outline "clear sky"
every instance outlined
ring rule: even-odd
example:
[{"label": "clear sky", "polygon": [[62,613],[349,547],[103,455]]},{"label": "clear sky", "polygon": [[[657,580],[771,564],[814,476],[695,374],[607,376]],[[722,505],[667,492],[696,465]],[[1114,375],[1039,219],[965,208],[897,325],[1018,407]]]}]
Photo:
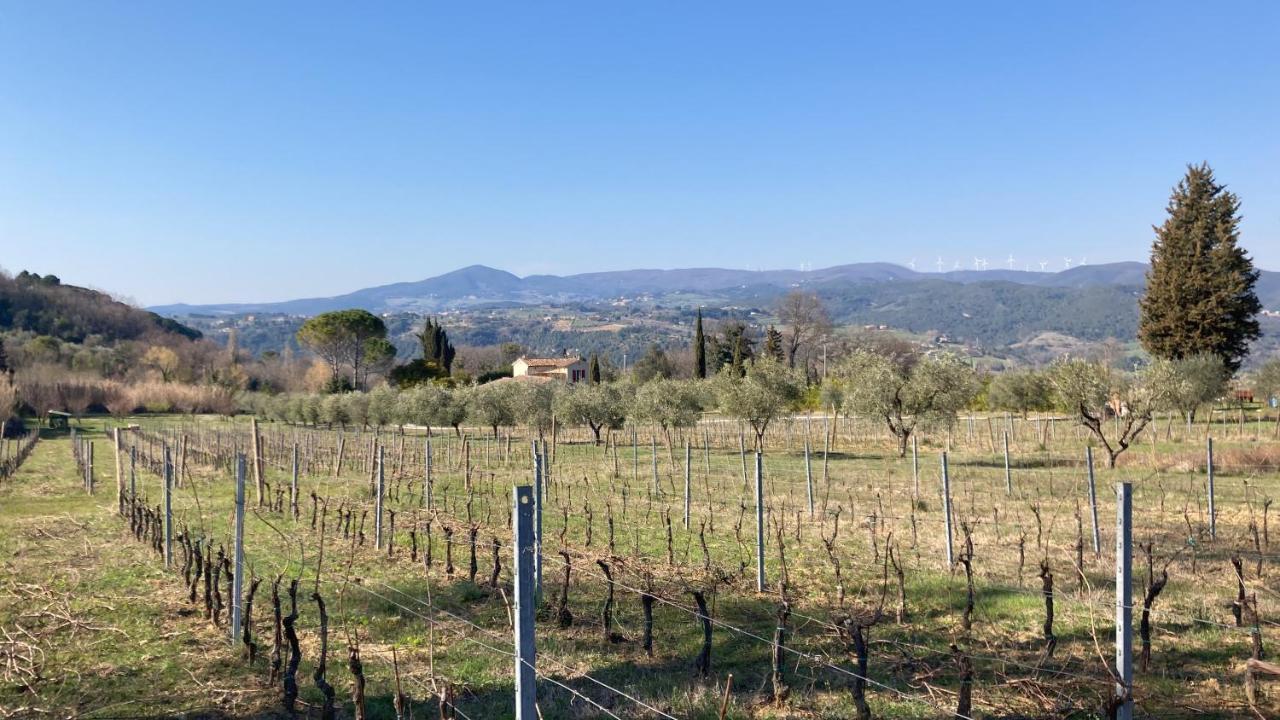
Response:
[{"label": "clear sky", "polygon": [[815,267],[862,261],[973,263],[975,254],[1002,268],[1011,252],[1017,263],[1144,259],[1170,190],[1188,162],[1208,160],[1244,203],[1243,241],[1261,267],[1280,270],[1280,2],[752,3],[748,2],[284,3],[74,2],[0,0],[0,267],[52,273],[147,303],[274,300],[337,293],[482,263],[523,274],[651,267]]}]

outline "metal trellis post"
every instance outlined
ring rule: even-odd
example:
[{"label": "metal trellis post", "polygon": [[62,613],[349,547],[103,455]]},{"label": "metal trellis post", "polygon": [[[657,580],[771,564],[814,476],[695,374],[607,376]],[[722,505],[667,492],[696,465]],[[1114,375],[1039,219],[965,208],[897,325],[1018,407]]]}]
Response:
[{"label": "metal trellis post", "polygon": [[533,489],[527,486],[516,486],[513,490],[514,590],[515,702],[516,720],[538,720],[536,705],[536,675],[534,561],[535,546],[534,529],[534,504]]}]

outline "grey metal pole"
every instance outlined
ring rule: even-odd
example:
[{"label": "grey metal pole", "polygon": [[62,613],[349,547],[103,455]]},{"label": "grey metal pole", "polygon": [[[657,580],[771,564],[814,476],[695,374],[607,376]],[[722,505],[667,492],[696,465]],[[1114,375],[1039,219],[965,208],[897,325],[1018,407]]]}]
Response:
[{"label": "grey metal pole", "polygon": [[130,494],[131,500],[136,498],[136,467],[137,449],[136,445],[131,445],[130,452]]},{"label": "grey metal pole", "polygon": [[704,425],[703,431],[704,449],[704,462],[707,481],[708,482],[711,475],[710,444],[709,432]]},{"label": "grey metal pole", "polygon": [[[1206,438],[1207,469],[1208,477],[1208,536],[1211,539],[1217,539],[1217,510],[1213,503],[1213,438]],[[90,455],[92,458],[92,451]]]},{"label": "grey metal pole", "polygon": [[433,504],[432,455],[431,440],[429,436],[425,439],[424,448],[424,475],[423,504],[427,510],[431,510]]},{"label": "grey metal pole", "polygon": [[544,491],[543,485],[544,475],[543,471],[544,455],[537,453],[537,446],[535,443],[534,462],[534,506],[533,553],[534,585],[533,598],[535,603],[541,603],[542,555],[541,551],[542,539],[542,511]]},{"label": "grey metal pole", "polygon": [[[114,467],[117,490],[117,510],[122,516],[124,512],[124,484],[121,451],[120,430],[118,426],[112,429],[112,439],[114,462]],[[4,451],[0,451],[1,457]],[[4,445],[1,441],[0,445]]]},{"label": "grey metal pole", "polygon": [[233,644],[240,641],[242,624],[243,582],[244,554],[243,542],[245,507],[245,459],[243,454],[237,454],[236,466],[235,513],[234,542],[234,568],[232,598],[231,639]]},{"label": "grey metal pole", "polygon": [[298,505],[299,495],[299,451],[298,444],[294,442],[292,448],[292,461],[291,484],[290,500],[292,516],[296,523],[299,517],[299,509]]},{"label": "grey metal pole", "polygon": [[94,477],[93,473],[94,467],[94,442],[89,440],[88,445],[86,468],[86,474],[88,491],[92,496],[94,489]]},{"label": "grey metal pole", "polygon": [[162,471],[164,519],[164,552],[165,568],[171,568],[173,559],[172,543],[173,537],[173,528],[171,488],[173,483],[173,471],[169,448],[166,443],[163,452],[163,467]]},{"label": "grey metal pole", "polygon": [[811,518],[815,515],[814,500],[814,493],[810,446],[807,432],[804,444],[804,457],[808,508]]},{"label": "grey metal pole", "polygon": [[690,442],[686,439],[684,478],[684,509],[683,522],[685,530],[689,530],[690,524],[691,481],[691,447]]},{"label": "grey metal pole", "polygon": [[1115,716],[1120,720],[1132,720],[1134,707],[1132,692],[1133,674],[1132,651],[1132,609],[1133,601],[1131,575],[1132,569],[1132,512],[1131,483],[1120,483],[1116,485],[1117,497],[1116,572],[1116,639],[1116,666],[1117,682],[1115,688],[1117,698],[1121,700]]},{"label": "grey metal pole", "polygon": [[383,470],[384,448],[379,444],[376,459],[375,536],[375,545],[377,549],[382,549],[382,528],[384,493],[384,474]]},{"label": "grey metal pole", "polygon": [[1009,434],[1007,430],[1003,432],[1004,469],[1006,482],[1006,495],[1012,495],[1012,485],[1010,464],[1009,443]]},{"label": "grey metal pole", "polygon": [[536,671],[534,561],[535,554],[533,489],[527,486],[513,487],[514,593],[515,694],[515,720],[538,720],[536,705]]},{"label": "grey metal pole", "polygon": [[915,498],[919,498],[920,493],[919,470],[918,443],[916,434],[912,432],[912,466]]},{"label": "grey metal pole", "polygon": [[656,447],[656,436],[651,435],[651,453],[653,484],[653,490],[655,495],[661,494],[661,490],[659,478],[658,463],[658,459]]},{"label": "grey metal pole", "polygon": [[755,489],[756,511],[756,545],[757,567],[757,592],[764,592],[766,584],[765,577],[765,538],[763,492],[763,458],[761,450],[756,450],[755,455]]},{"label": "grey metal pole", "polygon": [[1098,518],[1098,512],[1095,477],[1093,461],[1092,447],[1086,446],[1086,458],[1088,473],[1088,492],[1091,511],[1093,548],[1095,552],[1095,556],[1100,556],[1100,532]]},{"label": "grey metal pole", "polygon": [[948,569],[952,568],[954,563],[951,497],[949,479],[949,473],[947,453],[944,451],[941,455],[941,474],[945,531],[946,539],[946,561]]}]

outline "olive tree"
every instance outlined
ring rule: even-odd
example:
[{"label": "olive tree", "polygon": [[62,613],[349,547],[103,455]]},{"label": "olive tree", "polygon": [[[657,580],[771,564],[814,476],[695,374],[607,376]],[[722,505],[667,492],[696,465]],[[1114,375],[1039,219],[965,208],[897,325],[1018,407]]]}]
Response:
[{"label": "olive tree", "polygon": [[631,415],[635,420],[656,424],[662,431],[669,447],[671,444],[671,430],[675,428],[690,427],[696,424],[700,416],[702,408],[702,393],[699,384],[695,381],[656,378],[637,387],[635,398],[632,404]]},{"label": "olive tree", "polygon": [[957,412],[971,401],[977,390],[977,378],[971,367],[952,354],[926,355],[915,353],[886,355],[863,349],[854,351],[837,366],[832,374],[833,380],[842,386],[845,405],[847,412],[865,414],[881,419],[898,442],[899,457],[905,456],[911,435],[924,423],[953,423]]},{"label": "olive tree", "polygon": [[1164,397],[1161,409],[1175,410],[1183,415],[1189,427],[1194,420],[1197,411],[1202,405],[1212,402],[1221,396],[1225,390],[1230,373],[1222,357],[1207,353],[1202,353],[1174,360],[1155,360],[1150,369],[1154,379],[1164,384]]},{"label": "olive tree", "polygon": [[516,421],[515,388],[512,382],[498,381],[471,387],[465,393],[466,418],[480,426],[492,428],[494,439],[498,439],[498,427],[514,425]]},{"label": "olive tree", "polygon": [[452,428],[457,436],[461,436],[460,427],[467,417],[467,409],[466,398],[463,392],[428,383],[415,386],[400,393],[397,400],[398,414],[404,423],[430,427],[435,426]]},{"label": "olive tree", "polygon": [[394,424],[397,418],[397,401],[396,392],[389,387],[382,385],[367,394],[368,402],[368,418],[371,423],[379,428],[389,424]]},{"label": "olive tree", "polygon": [[[1167,401],[1169,378],[1167,365],[1153,365],[1136,374],[1116,370],[1105,364],[1078,358],[1064,358],[1054,363],[1050,371],[1050,378],[1060,405],[1069,412],[1092,434],[1107,452],[1109,468],[1114,468],[1118,457],[1128,448],[1151,421],[1153,410]],[[1108,427],[1107,420],[1113,417],[1118,420],[1114,427]]]},{"label": "olive tree", "polygon": [[1029,369],[1002,372],[993,376],[988,389],[988,399],[991,407],[1016,412],[1024,417],[1030,412],[1048,410],[1052,408],[1053,400],[1053,388],[1045,372]]},{"label": "olive tree", "polygon": [[601,430],[605,428],[614,429],[621,428],[626,419],[629,399],[618,383],[602,383],[598,384],[578,383],[567,388],[556,395],[554,406],[556,416],[567,423],[586,425],[592,430],[596,446],[601,443]]},{"label": "olive tree", "polygon": [[369,409],[370,407],[368,394],[361,392],[349,392],[338,395],[341,399],[349,420],[354,425],[368,429],[370,421]]},{"label": "olive tree", "polygon": [[541,436],[550,429],[554,418],[554,402],[559,384],[551,381],[517,380],[506,384],[513,386],[512,401],[516,419],[522,424],[537,432]]},{"label": "olive tree", "polygon": [[337,425],[344,428],[351,419],[346,400],[343,395],[332,394],[325,396],[319,403],[317,419],[330,427]]},{"label": "olive tree", "polygon": [[1275,397],[1280,396],[1280,356],[1267,360],[1259,369],[1254,376],[1253,384],[1255,392],[1264,403]]},{"label": "olive tree", "polygon": [[743,376],[739,377],[731,368],[722,370],[713,380],[715,397],[720,411],[745,421],[752,426],[755,435],[755,448],[763,449],[763,437],[772,420],[790,410],[803,396],[805,384],[800,374],[780,361],[764,358],[750,365]]}]

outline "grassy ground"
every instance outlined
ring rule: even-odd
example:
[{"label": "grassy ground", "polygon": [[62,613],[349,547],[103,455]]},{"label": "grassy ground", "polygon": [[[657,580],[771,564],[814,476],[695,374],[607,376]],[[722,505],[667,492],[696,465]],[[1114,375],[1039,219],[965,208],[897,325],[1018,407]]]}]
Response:
[{"label": "grassy ground", "polygon": [[[1115,472],[1097,468],[1102,546],[1094,557],[1079,442],[1066,433],[1045,452],[1024,441],[1014,454],[1014,494],[1006,495],[1002,458],[976,442],[953,448],[949,459],[955,516],[973,527],[975,604],[971,632],[959,628],[967,597],[964,571],[946,569],[934,442],[921,446],[921,493],[916,497],[910,458],[898,459],[879,441],[841,442],[830,459],[828,487],[818,482],[815,517],[808,517],[803,459],[798,443],[772,442],[766,457],[770,593],[755,593],[753,501],[735,446],[693,456],[691,530],[684,531],[681,515],[682,453],[659,448],[660,496],[652,494],[651,457],[642,445],[638,473],[625,443],[615,477],[613,457],[572,436],[558,448],[544,516],[544,603],[538,628],[540,709],[544,717],[662,717],[600,685],[604,683],[676,718],[717,718],[725,680],[734,675],[727,718],[851,718],[854,652],[834,625],[844,616],[866,617],[887,590],[886,618],[871,630],[869,703],[876,717],[950,717],[960,680],[952,642],[974,659],[974,716],[1089,717],[1110,694],[1114,481],[1135,481],[1135,543],[1152,542],[1158,568],[1171,558],[1169,585],[1156,604],[1152,665],[1134,684],[1141,717],[1238,717],[1245,713],[1241,675],[1251,639],[1224,607],[1236,594],[1229,556],[1243,553],[1248,590],[1258,596],[1266,638],[1278,584],[1270,576],[1263,499],[1280,494],[1266,431],[1219,444],[1217,540],[1207,539],[1199,440],[1193,438],[1132,449]],[[510,718],[512,690],[508,615],[510,486],[528,480],[527,450],[504,462],[497,446],[472,438],[471,523],[457,449],[438,439],[434,514],[420,508],[420,470],[409,461],[401,474],[389,473],[387,509],[397,511],[394,555],[373,548],[371,516],[359,536],[343,537],[336,511],[351,508],[354,528],[372,506],[363,469],[303,474],[301,517],[255,508],[246,519],[246,553],[259,586],[252,623],[262,656],[271,652],[270,583],[298,578],[302,705],[313,712],[321,697],[311,679],[319,649],[316,590],[329,606],[328,675],[344,713],[351,713],[348,648],[358,644],[365,667],[371,717],[394,717],[392,649],[416,716],[438,713],[436,697],[448,692],[461,718]],[[11,666],[0,702],[7,714],[132,716],[194,710],[246,717],[275,713],[281,691],[266,687],[266,658],[251,667],[195,605],[185,602],[180,569],[171,573],[114,512],[114,467],[100,422],[87,423],[97,443],[98,494],[83,493],[66,437],[47,437],[16,478],[0,488],[0,551],[5,561],[0,621],[15,651],[34,653],[38,680]],[[230,548],[231,475],[193,462],[173,500],[178,529]],[[785,703],[770,698],[770,643],[779,606],[780,549],[785,549],[792,612],[783,673],[791,690]],[[691,666],[702,639],[688,589],[705,589],[716,622],[710,678],[696,678]],[[1056,578],[1055,654],[1042,657],[1044,605],[1037,564],[1045,556]],[[199,442],[247,445],[246,422],[202,421],[182,428]],[[553,611],[563,570],[561,532],[572,561],[571,628],[558,628]],[[596,559],[609,563],[617,582],[613,629],[624,641],[604,641],[601,620],[606,585]],[[658,596],[653,657],[641,650],[641,588]],[[883,559],[888,542],[904,570],[907,618],[896,623],[897,580]],[[424,546],[427,519],[432,521],[433,566],[409,559],[410,527]],[[267,427],[266,436],[332,445],[337,434]],[[838,508],[841,527],[833,545],[847,591],[842,604],[823,537],[831,538]],[[161,497],[158,478],[139,467],[138,492],[153,507]],[[467,526],[478,527],[477,583],[469,582]],[[503,566],[499,590],[487,587],[495,538]],[[454,528],[453,576],[444,573],[444,525]],[[311,491],[328,503],[315,530],[309,525]],[[1135,602],[1141,602],[1146,567],[1140,551],[1135,558]],[[288,484],[286,468],[271,466],[266,479],[276,489]],[[1074,568],[1077,537],[1085,542],[1083,578]],[[1256,573],[1253,528],[1259,527],[1263,574]],[[170,420],[146,420],[149,431],[176,427]],[[608,516],[614,524],[614,550],[608,551]]]},{"label": "grassy ground", "polygon": [[[183,713],[202,717],[262,715],[272,700],[256,672],[244,666],[230,646],[179,597],[178,587],[151,554],[127,536],[121,520],[113,514],[113,493],[86,494],[77,477],[66,437],[42,440],[17,475],[0,487],[0,627],[4,632],[3,654],[7,663],[0,693],[0,711],[7,717],[49,716],[90,718],[168,716]],[[105,476],[109,467],[100,459],[99,474]]]}]

